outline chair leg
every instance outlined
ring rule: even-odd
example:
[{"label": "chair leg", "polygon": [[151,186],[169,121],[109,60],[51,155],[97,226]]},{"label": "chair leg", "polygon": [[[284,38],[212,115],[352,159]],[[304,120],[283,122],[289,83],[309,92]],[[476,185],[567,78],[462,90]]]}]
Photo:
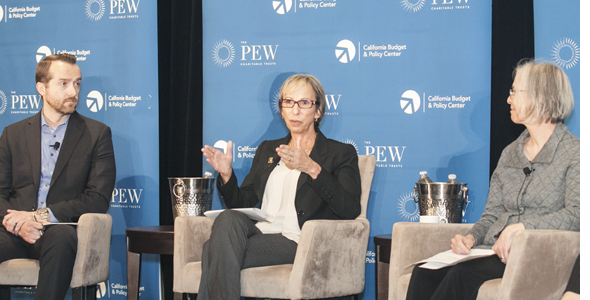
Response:
[{"label": "chair leg", "polygon": [[84,300],[84,288],[82,287],[78,287],[76,288],[72,288],[72,300]]},{"label": "chair leg", "polygon": [[5,300],[3,299],[10,300],[11,298],[11,286],[7,286],[3,285],[1,286],[0,287],[0,299]]},{"label": "chair leg", "polygon": [[89,300],[96,300],[97,292],[97,286],[95,285],[91,285],[86,287],[86,299]]}]

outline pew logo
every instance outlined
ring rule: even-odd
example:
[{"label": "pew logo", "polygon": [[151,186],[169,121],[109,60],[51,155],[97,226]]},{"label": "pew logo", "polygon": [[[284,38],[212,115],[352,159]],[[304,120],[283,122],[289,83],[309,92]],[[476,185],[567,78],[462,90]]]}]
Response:
[{"label": "pew logo", "polygon": [[250,44],[246,41],[241,41],[240,44],[241,51],[240,66],[275,66],[276,64],[275,60],[279,45],[265,44]]},{"label": "pew logo", "polygon": [[140,208],[140,202],[143,190],[143,189],[132,188],[126,189],[128,188],[115,188],[112,193],[112,195],[110,207],[123,208]]},{"label": "pew logo", "polygon": [[272,3],[273,9],[277,14],[281,14],[281,15],[285,14],[291,10],[293,2],[292,0],[287,0],[279,1],[273,0]]},{"label": "pew logo", "polygon": [[405,0],[401,1],[401,3],[402,7],[407,11],[414,12],[416,12],[420,10],[424,7],[425,3],[425,0],[413,0],[415,1],[408,0]]},{"label": "pew logo", "polygon": [[230,65],[233,61],[235,57],[235,51],[234,47],[232,43],[226,40],[223,40],[216,42],[213,48],[213,52],[212,54],[214,63],[219,67],[223,67],[224,68]]},{"label": "pew logo", "polygon": [[364,155],[372,155],[376,157],[376,167],[399,168],[403,168],[402,161],[403,157],[407,146],[393,146],[377,145],[369,141],[365,141],[364,144],[365,151]]},{"label": "pew logo", "polygon": [[46,46],[40,46],[42,47],[38,48],[36,55],[36,59],[37,63],[38,63],[47,56],[51,55],[52,53],[50,48]]},{"label": "pew logo", "polygon": [[400,195],[397,205],[398,207],[398,211],[403,220],[403,221],[414,222],[419,219],[419,208],[418,204],[414,200],[416,196],[415,192],[411,192]]},{"label": "pew logo", "polygon": [[104,15],[105,11],[105,4],[103,0],[88,0],[87,2],[86,0],[85,10],[87,18],[93,21],[97,21],[101,19]]},{"label": "pew logo", "polygon": [[345,139],[341,140],[342,143],[351,145],[355,148],[357,155],[359,154],[359,150],[357,144],[351,139]]},{"label": "pew logo", "polygon": [[335,53],[336,58],[342,63],[347,63],[351,61],[355,58],[356,54],[356,48],[353,42],[349,40],[345,39],[339,42],[336,46]]},{"label": "pew logo", "polygon": [[[140,0],[110,0],[110,15],[109,19],[117,19],[134,18],[138,18],[137,12],[139,7]],[[98,0],[101,1],[103,0]]]},{"label": "pew logo", "polygon": [[420,107],[420,103],[421,101],[420,96],[416,91],[412,90],[408,90],[402,94],[400,101],[400,105],[402,110],[407,114],[412,114],[416,112],[417,112]]},{"label": "pew logo", "polygon": [[338,115],[338,113],[337,109],[341,99],[342,94],[326,94],[325,99],[326,97],[326,110],[325,115],[333,116],[334,115]]},{"label": "pew logo", "polygon": [[7,105],[7,98],[5,94],[1,89],[0,91],[0,115],[1,115],[5,112]]},{"label": "pew logo", "polygon": [[552,53],[553,59],[556,64],[562,68],[570,69],[577,65],[579,61],[580,57],[580,49],[576,42],[569,38],[562,38],[555,42],[553,48]]},{"label": "pew logo", "polygon": [[36,114],[39,110],[41,106],[42,100],[41,96],[37,94],[29,95],[18,95],[15,91],[11,91],[11,113],[15,114]]},{"label": "pew logo", "polygon": [[86,105],[90,111],[95,113],[103,109],[104,103],[104,99],[101,93],[95,90],[93,90],[87,95],[86,100]]}]

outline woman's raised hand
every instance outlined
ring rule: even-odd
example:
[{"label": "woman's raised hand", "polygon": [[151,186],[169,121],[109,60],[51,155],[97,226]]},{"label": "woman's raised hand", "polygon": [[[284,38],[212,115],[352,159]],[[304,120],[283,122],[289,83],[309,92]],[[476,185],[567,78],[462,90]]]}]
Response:
[{"label": "woman's raised hand", "polygon": [[286,145],[281,145],[276,148],[277,153],[283,162],[287,164],[290,168],[296,169],[311,176],[313,180],[316,179],[322,168],[314,161],[308,155],[305,150],[302,149],[301,144],[301,139],[297,139],[296,143],[297,147],[293,147]]},{"label": "woman's raised hand", "polygon": [[233,145],[232,141],[228,141],[226,149],[226,152],[224,153],[213,147],[206,145],[201,150],[206,158],[207,162],[220,174],[225,184],[230,179],[232,172],[232,165],[231,167],[232,159],[232,152],[231,150]]}]

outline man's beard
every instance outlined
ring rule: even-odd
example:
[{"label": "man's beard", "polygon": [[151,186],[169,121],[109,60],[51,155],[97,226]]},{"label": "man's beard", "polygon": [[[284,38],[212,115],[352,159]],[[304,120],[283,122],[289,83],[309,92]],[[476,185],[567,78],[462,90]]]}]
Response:
[{"label": "man's beard", "polygon": [[[61,102],[55,101],[52,99],[48,97],[47,101],[48,105],[54,109],[56,111],[62,114],[70,114],[74,112],[77,106],[78,102],[77,98],[76,97],[72,97],[65,99]],[[69,105],[66,106],[66,103],[70,104],[71,103],[73,104],[73,106]],[[69,100],[73,101],[73,102],[65,102]]]}]

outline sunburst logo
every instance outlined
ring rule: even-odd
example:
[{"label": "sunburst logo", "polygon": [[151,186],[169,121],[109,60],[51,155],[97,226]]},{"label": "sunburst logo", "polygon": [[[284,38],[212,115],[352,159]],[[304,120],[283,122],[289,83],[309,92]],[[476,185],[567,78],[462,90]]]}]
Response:
[{"label": "sunburst logo", "polygon": [[345,139],[340,141],[343,143],[352,145],[355,149],[358,155],[359,151],[358,146],[356,144],[353,140],[349,139]]},{"label": "sunburst logo", "polygon": [[414,202],[415,194],[413,191],[408,193],[402,194],[398,200],[398,210],[401,216],[405,221],[409,221],[413,222],[418,221],[420,213],[418,203]]},{"label": "sunburst logo", "polygon": [[0,115],[4,113],[6,109],[7,105],[7,100],[6,96],[3,91],[0,90]]},{"label": "sunburst logo", "polygon": [[214,62],[220,67],[226,67],[230,65],[233,61],[235,56],[235,52],[234,47],[230,42],[226,40],[221,40],[223,41],[219,41],[214,45],[212,54]]},{"label": "sunburst logo", "polygon": [[87,18],[93,21],[97,21],[101,19],[103,17],[105,10],[105,4],[103,0],[87,0],[85,8],[85,11]]},{"label": "sunburst logo", "polygon": [[423,8],[425,4],[425,0],[417,0],[413,3],[409,0],[402,0],[401,2],[402,6],[406,11],[415,12],[416,12],[422,9]]},{"label": "sunburst logo", "polygon": [[279,92],[276,92],[272,99],[272,106],[275,113],[280,114],[280,111]]},{"label": "sunburst logo", "polygon": [[568,69],[572,68],[577,65],[580,58],[580,49],[576,42],[569,38],[563,38],[555,42],[552,53],[552,55],[555,63],[561,67]]}]

